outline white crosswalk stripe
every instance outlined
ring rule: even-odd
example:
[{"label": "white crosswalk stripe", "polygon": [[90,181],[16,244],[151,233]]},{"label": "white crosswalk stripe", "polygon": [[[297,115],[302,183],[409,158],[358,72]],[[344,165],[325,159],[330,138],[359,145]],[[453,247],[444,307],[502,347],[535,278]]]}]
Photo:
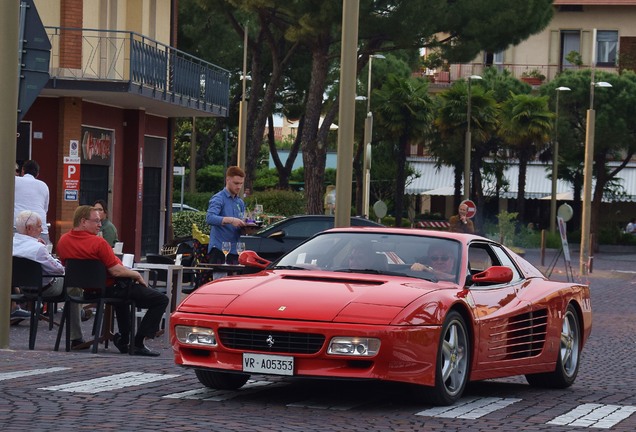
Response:
[{"label": "white crosswalk stripe", "polygon": [[[589,403],[577,406],[568,412],[558,416],[545,424],[585,428],[610,429],[636,413],[636,406],[628,406]],[[85,393],[91,394],[112,391],[180,377],[180,374],[165,374],[134,372],[127,372],[98,378],[39,388],[39,390]],[[430,408],[416,413],[414,415],[443,418],[477,419],[521,401],[523,399],[509,398],[483,397],[485,398],[463,398],[451,406]],[[210,401],[225,401],[285,385],[280,382],[249,380],[244,386],[235,390],[217,390],[209,388],[201,388],[168,394],[161,397],[171,399],[184,399]],[[287,407],[294,407],[324,410],[345,411],[370,403],[369,399],[351,400],[342,400],[332,397],[320,397],[286,404]],[[45,368],[0,373],[0,381],[10,380],[71,370],[70,366]]]},{"label": "white crosswalk stripe", "polygon": [[25,377],[50,373],[67,370],[72,368],[64,367],[54,367],[50,368],[42,369],[27,370],[17,371],[4,373],[0,373],[0,381]]},{"label": "white crosswalk stripe", "polygon": [[567,413],[557,417],[546,424],[563,425],[578,427],[584,427],[608,429],[632,415],[636,411],[636,407],[632,406],[606,405],[604,404],[584,404],[575,408]]},{"label": "white crosswalk stripe", "polygon": [[173,378],[180,376],[171,374],[159,374],[136,372],[128,372],[126,373],[118,374],[89,380],[73,382],[66,384],[40,388],[40,390],[61,391],[65,392],[86,393],[96,393],[115,390]]},{"label": "white crosswalk stripe", "polygon": [[226,401],[237,397],[255,393],[267,387],[277,386],[281,384],[265,381],[248,380],[247,383],[240,388],[235,390],[217,390],[209,388],[201,388],[193,390],[166,395],[162,398],[179,399],[203,400],[208,401]]},{"label": "white crosswalk stripe", "polygon": [[490,397],[488,398],[472,398],[460,399],[455,405],[446,407],[437,407],[418,412],[416,415],[421,416],[448,418],[476,419],[520,401],[523,399],[509,398],[498,398]]}]

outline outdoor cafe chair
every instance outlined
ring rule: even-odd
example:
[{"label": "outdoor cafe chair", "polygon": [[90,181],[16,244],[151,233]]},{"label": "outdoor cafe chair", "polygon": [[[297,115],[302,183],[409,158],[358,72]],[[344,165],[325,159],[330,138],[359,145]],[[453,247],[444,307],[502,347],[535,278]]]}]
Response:
[{"label": "outdoor cafe chair", "polygon": [[[58,275],[52,276],[44,274],[40,263],[26,258],[18,257],[13,257],[12,264],[12,282],[11,287],[19,289],[20,293],[10,295],[12,300],[18,302],[25,302],[29,303],[30,315],[29,346],[30,351],[34,349],[37,333],[39,320],[45,320],[49,322],[49,330],[53,329],[54,321],[55,303],[64,301],[64,294],[44,300],[43,293],[48,286],[43,284],[43,278],[52,277],[64,277]],[[47,302],[47,316],[41,313],[42,305]]]},{"label": "outdoor cafe chair", "polygon": [[[110,338],[110,331],[112,320],[112,311],[108,317],[107,325],[103,326],[106,305],[121,303],[126,303],[130,310],[130,320],[129,353],[132,354],[135,329],[135,302],[129,298],[116,297],[108,296],[106,283],[107,269],[101,261],[97,260],[75,259],[67,259],[65,265],[65,306],[55,345],[55,351],[58,351],[63,328],[66,323],[66,352],[70,351],[70,326],[68,325],[71,303],[90,304],[97,304],[93,330],[92,353],[97,353],[99,343],[102,341],[107,345]],[[82,295],[71,295],[68,291],[68,287],[77,287],[82,289]],[[121,285],[128,287],[132,284],[122,283]],[[121,280],[125,282],[126,278]]]}]

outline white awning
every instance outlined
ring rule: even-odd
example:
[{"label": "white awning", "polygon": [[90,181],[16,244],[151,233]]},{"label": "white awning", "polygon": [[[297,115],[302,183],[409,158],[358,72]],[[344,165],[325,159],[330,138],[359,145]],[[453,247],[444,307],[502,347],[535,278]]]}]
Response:
[{"label": "white awning", "polygon": [[[405,190],[405,194],[420,194],[450,196],[454,195],[454,168],[449,166],[436,167],[436,162],[433,158],[421,157],[410,157],[407,162],[419,176],[408,178]],[[527,165],[525,192],[525,199],[550,199],[552,188],[552,182],[550,178],[551,165],[539,162],[532,162]],[[606,196],[603,202],[614,202],[618,201],[631,202],[636,202],[636,163],[632,162],[619,172],[617,179],[622,188],[621,193],[611,196]],[[516,199],[518,194],[518,165],[515,163],[505,168],[504,173],[505,186],[499,192],[500,198]],[[573,193],[571,184],[559,179],[557,183],[557,200],[572,200]],[[496,185],[493,179],[484,179],[482,185],[485,195],[494,196],[496,192]],[[615,167],[618,163],[608,163],[608,167]]]},{"label": "white awning", "polygon": [[[556,196],[556,200],[561,201],[571,201],[574,199],[573,196],[573,192],[569,192],[561,193],[557,193]],[[552,196],[551,194],[540,198],[542,200],[551,200]]]},{"label": "white awning", "polygon": [[450,186],[444,186],[446,187],[441,187],[434,189],[428,191],[422,192],[422,195],[426,195],[437,196],[435,195],[444,196],[450,196],[454,195],[454,187]]}]

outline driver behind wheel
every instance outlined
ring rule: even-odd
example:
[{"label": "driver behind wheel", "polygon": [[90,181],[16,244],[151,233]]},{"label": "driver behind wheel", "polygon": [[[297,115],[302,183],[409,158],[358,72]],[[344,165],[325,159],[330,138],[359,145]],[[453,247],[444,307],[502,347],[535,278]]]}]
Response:
[{"label": "driver behind wheel", "polygon": [[429,247],[427,255],[419,258],[411,265],[411,270],[418,271],[427,271],[432,272],[442,279],[455,279],[454,270],[456,257],[455,255],[449,246],[442,244],[436,244]]}]

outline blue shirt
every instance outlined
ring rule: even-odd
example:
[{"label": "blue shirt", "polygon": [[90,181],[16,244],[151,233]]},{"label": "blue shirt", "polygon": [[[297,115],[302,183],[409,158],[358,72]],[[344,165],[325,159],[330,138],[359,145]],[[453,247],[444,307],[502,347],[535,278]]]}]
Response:
[{"label": "blue shirt", "polygon": [[227,241],[232,242],[230,254],[236,254],[236,244],[239,240],[241,233],[241,229],[229,224],[223,225],[222,221],[224,217],[229,217],[240,218],[241,214],[245,215],[245,205],[242,199],[237,196],[233,197],[225,187],[224,189],[212,196],[210,200],[206,216],[206,221],[211,227],[208,251],[209,253],[213,247],[222,250],[222,242]]}]

